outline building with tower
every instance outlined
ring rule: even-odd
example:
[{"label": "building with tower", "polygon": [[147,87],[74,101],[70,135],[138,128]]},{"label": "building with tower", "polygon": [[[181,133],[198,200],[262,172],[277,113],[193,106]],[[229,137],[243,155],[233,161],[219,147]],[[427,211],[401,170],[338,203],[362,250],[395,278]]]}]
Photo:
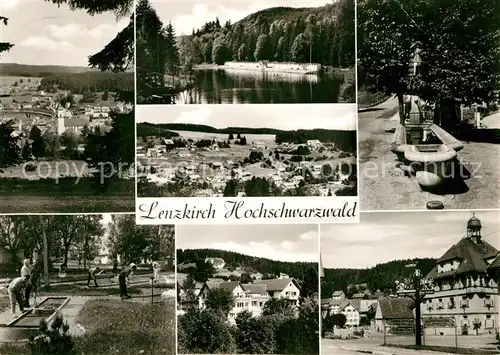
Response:
[{"label": "building with tower", "polygon": [[425,295],[421,307],[422,317],[426,334],[433,335],[454,335],[456,330],[459,335],[476,334],[494,334],[498,323],[495,299],[498,292],[498,284],[492,273],[488,273],[488,268],[499,255],[499,251],[482,238],[481,232],[482,226],[481,222],[474,214],[467,222],[466,235],[438,259],[434,267],[425,278],[433,284],[433,292]]}]

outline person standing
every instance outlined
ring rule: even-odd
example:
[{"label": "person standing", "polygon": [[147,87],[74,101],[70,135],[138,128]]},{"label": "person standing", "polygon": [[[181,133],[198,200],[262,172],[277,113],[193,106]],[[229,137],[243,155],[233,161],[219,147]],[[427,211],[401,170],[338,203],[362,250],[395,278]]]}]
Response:
[{"label": "person standing", "polygon": [[137,270],[137,266],[133,263],[132,263],[127,267],[123,268],[118,277],[119,279],[120,296],[122,300],[123,299],[131,298],[127,291],[127,279]]},{"label": "person standing", "polygon": [[17,303],[22,314],[24,311],[24,305],[23,294],[22,292],[28,280],[26,276],[22,276],[14,279],[10,283],[8,287],[9,298],[10,302],[11,310],[13,318],[16,318],[16,303]]},{"label": "person standing", "polygon": [[154,282],[160,282],[160,275],[161,267],[159,262],[153,262],[152,267],[153,265],[154,277]]},{"label": "person standing", "polygon": [[100,270],[100,268],[98,267],[93,268],[89,269],[88,273],[88,277],[87,286],[90,287],[90,282],[93,281],[94,281],[95,287],[98,287],[97,281],[96,277]]},{"label": "person standing", "polygon": [[41,269],[41,264],[39,260],[35,260],[31,272],[31,278],[30,283],[34,296],[34,300],[35,306],[36,308],[36,301],[39,290],[40,283]]},{"label": "person standing", "polygon": [[118,261],[115,259],[114,258],[113,265],[113,277],[117,275],[118,275]]},{"label": "person standing", "polygon": [[29,259],[25,259],[23,263],[23,265],[21,269],[21,277],[25,277],[27,279],[25,287],[24,300],[24,307],[29,308],[30,306],[29,302],[30,298],[31,286],[31,276],[30,261]]}]

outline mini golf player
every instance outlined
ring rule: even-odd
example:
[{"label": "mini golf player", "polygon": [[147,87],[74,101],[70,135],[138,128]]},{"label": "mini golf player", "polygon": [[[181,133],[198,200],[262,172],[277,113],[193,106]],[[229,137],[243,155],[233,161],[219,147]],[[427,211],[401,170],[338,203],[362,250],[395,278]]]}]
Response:
[{"label": "mini golf player", "polygon": [[89,269],[88,274],[87,286],[90,287],[90,282],[93,281],[94,281],[95,287],[98,287],[96,276],[100,275],[104,270],[100,271],[102,270],[98,267],[93,268]]},{"label": "mini golf player", "polygon": [[22,276],[17,278],[16,278],[9,283],[8,290],[9,296],[12,315],[15,319],[16,315],[16,303],[18,304],[21,312],[24,312],[24,306],[23,291],[28,281],[28,276]]},{"label": "mini golf player", "polygon": [[129,266],[122,269],[118,276],[119,280],[120,295],[121,299],[127,299],[132,297],[127,293],[127,279],[137,270],[137,266],[133,263],[132,262]]}]

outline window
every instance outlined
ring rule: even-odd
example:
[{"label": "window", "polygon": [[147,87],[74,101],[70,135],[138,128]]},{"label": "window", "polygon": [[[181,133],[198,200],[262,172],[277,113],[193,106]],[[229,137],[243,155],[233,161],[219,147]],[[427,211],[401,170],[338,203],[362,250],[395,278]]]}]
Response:
[{"label": "window", "polygon": [[257,306],[257,301],[252,301],[252,306]]}]

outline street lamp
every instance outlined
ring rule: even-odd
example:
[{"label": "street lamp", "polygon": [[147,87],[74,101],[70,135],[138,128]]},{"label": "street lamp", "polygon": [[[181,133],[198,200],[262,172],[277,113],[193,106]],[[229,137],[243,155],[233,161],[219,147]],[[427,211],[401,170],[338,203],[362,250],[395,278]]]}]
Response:
[{"label": "street lamp", "polygon": [[422,338],[421,307],[422,295],[432,293],[432,289],[426,285],[422,285],[424,279],[423,278],[420,269],[418,269],[416,264],[409,264],[404,267],[414,269],[412,277],[408,282],[402,283],[396,281],[397,290],[397,294],[400,295],[412,298],[415,303],[415,346],[422,346]]}]

